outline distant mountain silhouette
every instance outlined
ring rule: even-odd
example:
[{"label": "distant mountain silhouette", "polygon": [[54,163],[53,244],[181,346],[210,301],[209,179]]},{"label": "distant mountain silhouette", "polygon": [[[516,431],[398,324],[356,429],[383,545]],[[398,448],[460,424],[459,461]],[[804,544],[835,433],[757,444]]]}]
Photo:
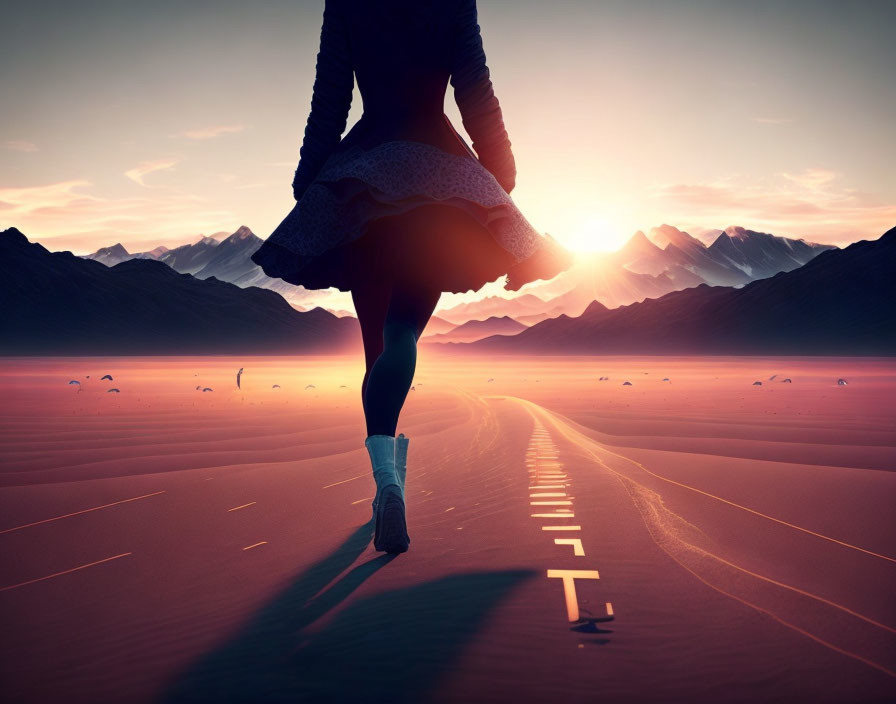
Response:
[{"label": "distant mountain silhouette", "polygon": [[482,320],[495,315],[500,316],[509,315],[515,318],[517,315],[536,314],[551,306],[546,305],[546,301],[532,294],[524,294],[509,299],[498,296],[489,296],[476,301],[460,304],[438,312],[439,317],[457,325],[464,323],[470,320]]},{"label": "distant mountain silhouette", "polygon": [[0,294],[4,303],[4,315],[0,317],[0,351],[4,354],[175,354],[198,353],[323,353],[358,345],[360,338],[356,318],[340,319],[319,308],[304,313],[294,310],[279,294],[258,288],[243,288],[211,278],[200,280],[153,259],[130,259],[112,267],[65,252],[50,252],[40,245],[31,242],[15,227],[0,233]]},{"label": "distant mountain silhouette", "polygon": [[123,261],[125,261],[134,257],[121,243],[117,243],[108,247],[101,248],[95,252],[85,257],[102,263],[108,266],[113,266]]},{"label": "distant mountain silhouette", "polygon": [[252,262],[249,257],[261,246],[262,240],[258,237],[246,226],[240,226],[237,230],[217,245],[210,253],[205,265],[195,273],[195,277],[203,279],[213,277],[239,285],[253,285],[250,281],[257,278],[260,271],[259,267]]},{"label": "distant mountain silhouette", "polygon": [[194,274],[202,269],[212,257],[220,241],[213,237],[205,236],[195,243],[187,244],[171,249],[160,256],[159,260],[167,264],[180,273]]},{"label": "distant mountain silhouette", "polygon": [[711,245],[724,230],[716,228],[697,228],[690,234],[708,246]]},{"label": "distant mountain silhouette", "polygon": [[612,259],[615,264],[634,272],[655,276],[661,274],[669,268],[669,263],[663,249],[649,239],[640,229],[635,233],[621,249],[609,255],[608,259]]},{"label": "distant mountain silhouette", "polygon": [[250,258],[262,242],[247,226],[240,226],[234,233],[215,236],[204,236],[198,241],[171,249],[161,246],[142,254],[131,254],[120,244],[105,248],[84,257],[102,262],[110,266],[134,258],[155,258],[167,264],[180,273],[188,273],[202,279],[213,277],[243,287],[255,286],[276,291],[292,302],[299,303],[315,297],[319,298],[319,293],[310,293],[305,289],[274,278],[268,277]]},{"label": "distant mountain silhouette", "polygon": [[455,328],[456,325],[441,318],[437,315],[433,315],[428,322],[424,330],[422,337],[426,337],[447,332]]},{"label": "distant mountain silhouette", "polygon": [[425,338],[426,342],[472,342],[493,335],[513,335],[528,328],[527,326],[508,316],[499,317],[495,316],[482,320],[471,320],[458,326],[446,333],[438,334]]},{"label": "distant mountain silhouette", "polygon": [[169,248],[163,245],[159,245],[152,250],[135,255],[135,258],[145,258],[158,259],[160,258],[169,251]]},{"label": "distant mountain silhouette", "polygon": [[[663,250],[663,258],[668,269],[680,268],[689,272],[702,282],[712,285],[738,285],[750,282],[753,278],[741,269],[728,262],[720,262],[715,259],[706,245],[686,232],[665,224],[649,230],[649,237]],[[637,267],[631,270],[638,271]]]},{"label": "distant mountain silhouette", "polygon": [[[551,282],[548,286],[559,288],[571,287],[561,294],[548,298],[546,308],[551,311],[578,316],[592,301],[597,300],[612,308],[649,298],[657,298],[669,292],[699,285],[705,281],[682,267],[671,267],[662,273],[656,275],[634,272],[619,264],[612,255],[600,254],[580,254],[571,268],[560,275],[555,282]],[[536,289],[540,295],[547,296],[541,289]]]},{"label": "distant mountain silhouette", "polygon": [[[707,283],[714,285],[736,286],[796,268],[831,247],[755,232],[735,226],[719,234],[711,246],[670,225],[662,225],[645,232],[639,231],[618,251],[611,253],[578,254],[572,267],[549,281],[527,289],[546,301],[545,312],[550,309],[556,312],[544,317],[554,317],[557,311],[574,316],[581,314],[591,301],[598,300],[611,309]],[[521,315],[513,314],[517,320],[524,320]]]},{"label": "distant mountain silhouette", "polygon": [[555,307],[541,313],[528,315],[518,315],[513,318],[526,326],[530,326],[547,319],[557,317],[560,315],[564,314],[562,310]]},{"label": "distant mountain silhouette", "polygon": [[[753,231],[739,226],[730,227],[720,232],[708,247],[700,240],[672,226],[664,224],[649,231],[650,240],[662,249],[667,267],[682,266],[712,285],[738,285],[798,268],[822,252],[835,247]],[[631,270],[640,271],[635,265]]]},{"label": "distant mountain silhouette", "polygon": [[170,250],[166,247],[161,245],[147,252],[135,253],[130,253],[120,242],[110,247],[101,248],[92,254],[86,255],[82,258],[98,261],[110,267],[127,260],[132,259],[159,259]]},{"label": "distant mountain silhouette", "polygon": [[468,345],[470,349],[482,351],[565,354],[603,353],[688,354],[896,354],[896,234],[896,227],[877,240],[857,242],[841,250],[825,251],[800,268],[736,288],[703,285],[612,310],[598,302],[592,303],[579,318],[564,316],[542,322],[512,337],[490,337]]},{"label": "distant mountain silhouette", "polygon": [[[618,252],[578,254],[573,266],[553,279],[528,286],[525,294],[510,299],[493,296],[438,311],[452,325],[504,315],[529,325],[561,314],[578,315],[595,299],[613,308],[706,283],[713,285],[741,285],[798,267],[829,247],[752,231],[738,226],[710,232],[716,234],[710,245],[673,226],[663,224],[645,233],[639,230]],[[278,292],[291,303],[304,307],[321,304],[328,293],[305,289],[266,275],[250,258],[263,242],[247,226],[241,226],[231,234],[221,233],[169,250],[163,247],[139,254],[130,254],[120,243],[85,256],[111,266],[131,258],[156,258],[182,273],[190,273],[201,279],[212,277],[244,287],[257,286]],[[425,335],[441,334],[428,327]]]},{"label": "distant mountain silhouette", "polygon": [[834,248],[828,245],[821,245],[748,230],[742,227],[729,227],[719,235],[707,251],[710,257],[719,264],[734,267],[742,271],[753,280],[770,277],[780,272],[790,271],[803,265],[822,252]]}]

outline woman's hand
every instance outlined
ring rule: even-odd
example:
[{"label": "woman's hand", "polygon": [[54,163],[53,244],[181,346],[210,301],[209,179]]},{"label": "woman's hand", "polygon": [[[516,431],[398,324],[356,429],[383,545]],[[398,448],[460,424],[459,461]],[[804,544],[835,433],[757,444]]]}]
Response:
[{"label": "woman's hand", "polygon": [[499,180],[499,184],[505,192],[510,193],[514,189],[515,185],[515,176],[510,176],[509,178],[505,177],[505,178]]},{"label": "woman's hand", "polygon": [[509,147],[496,153],[485,153],[481,155],[480,162],[494,177],[503,190],[509,194],[514,189],[517,171],[513,154]]},{"label": "woman's hand", "polygon": [[300,166],[296,171],[292,184],[293,195],[296,201],[300,201],[305,191],[310,183],[304,171]]}]

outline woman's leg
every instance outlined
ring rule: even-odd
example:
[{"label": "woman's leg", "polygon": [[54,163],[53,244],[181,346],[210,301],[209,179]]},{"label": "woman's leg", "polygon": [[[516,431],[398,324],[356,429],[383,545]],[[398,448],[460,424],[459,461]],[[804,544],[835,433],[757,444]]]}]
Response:
[{"label": "woman's leg", "polygon": [[441,291],[434,290],[424,282],[410,276],[400,278],[393,282],[391,294],[382,329],[383,348],[369,372],[363,398],[368,435],[380,434],[394,436],[400,412],[412,382],[416,364],[416,350],[417,342],[441,295]]},{"label": "woman's leg", "polygon": [[362,403],[365,396],[371,369],[383,350],[383,331],[391,293],[391,282],[383,280],[366,284],[360,288],[351,290],[352,298],[361,329],[365,358],[365,373],[362,383]]}]

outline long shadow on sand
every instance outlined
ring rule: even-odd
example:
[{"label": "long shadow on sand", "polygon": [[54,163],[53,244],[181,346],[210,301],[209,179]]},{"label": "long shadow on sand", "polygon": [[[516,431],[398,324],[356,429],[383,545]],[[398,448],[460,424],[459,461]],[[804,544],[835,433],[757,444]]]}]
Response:
[{"label": "long shadow on sand", "polygon": [[337,550],[305,571],[285,590],[259,612],[233,639],[200,659],[175,679],[159,699],[166,702],[420,702],[461,653],[465,643],[479,630],[488,614],[514,587],[535,574],[527,570],[480,572],[455,575],[368,597],[346,608],[321,629],[309,627],[343,601],[368,578],[395,558],[383,555],[356,566],[324,592],[320,592],[364,551],[372,538],[372,522],[355,531]]}]

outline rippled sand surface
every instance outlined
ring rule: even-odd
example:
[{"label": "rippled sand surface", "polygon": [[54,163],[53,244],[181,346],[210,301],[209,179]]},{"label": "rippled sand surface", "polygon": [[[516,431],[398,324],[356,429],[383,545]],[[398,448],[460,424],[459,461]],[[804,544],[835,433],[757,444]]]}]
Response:
[{"label": "rippled sand surface", "polygon": [[407,492],[411,551],[393,559],[373,551],[370,506],[373,494],[359,398],[361,367],[356,359],[258,357],[0,359],[3,400],[0,430],[0,694],[17,702],[286,701],[511,702],[882,702],[896,699],[896,473],[896,361],[875,359],[453,357],[424,349],[399,429],[410,438]]}]

